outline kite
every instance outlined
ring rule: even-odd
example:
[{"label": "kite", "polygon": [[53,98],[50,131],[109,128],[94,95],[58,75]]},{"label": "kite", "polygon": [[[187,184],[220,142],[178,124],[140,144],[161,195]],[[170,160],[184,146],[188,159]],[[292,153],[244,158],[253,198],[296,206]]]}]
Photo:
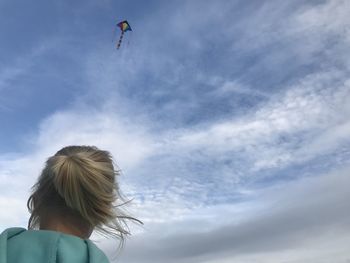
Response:
[{"label": "kite", "polygon": [[129,31],[133,31],[132,30],[127,20],[125,20],[121,22],[116,25],[120,28],[121,32],[120,38],[117,45],[117,49],[119,49],[125,32]]}]

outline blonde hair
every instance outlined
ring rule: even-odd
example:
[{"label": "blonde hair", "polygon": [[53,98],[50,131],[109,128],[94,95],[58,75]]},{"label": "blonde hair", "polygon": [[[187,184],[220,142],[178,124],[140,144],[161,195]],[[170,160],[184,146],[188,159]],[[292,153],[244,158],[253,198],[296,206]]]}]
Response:
[{"label": "blonde hair", "polygon": [[[141,223],[140,221],[125,214],[119,207],[126,202],[121,195],[116,178],[120,172],[114,168],[112,157],[108,151],[99,150],[96,146],[69,146],[61,149],[53,156],[48,159],[44,168],[37,182],[32,188],[32,193],[28,200],[27,205],[31,215],[28,224],[28,229],[36,229],[40,224],[40,217],[46,213],[52,208],[65,214],[77,217],[87,225],[95,228],[98,232],[108,236],[119,237],[123,245],[125,235],[131,234],[125,221],[129,219]],[[116,201],[122,201],[120,205],[115,205]]]}]

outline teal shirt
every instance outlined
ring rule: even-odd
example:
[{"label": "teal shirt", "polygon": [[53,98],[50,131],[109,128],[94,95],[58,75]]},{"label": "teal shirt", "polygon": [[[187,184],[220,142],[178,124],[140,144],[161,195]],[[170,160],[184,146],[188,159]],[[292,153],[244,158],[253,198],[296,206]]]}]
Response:
[{"label": "teal shirt", "polygon": [[100,249],[88,239],[82,239],[73,235],[69,235],[54,231],[42,230],[27,230],[23,228],[8,228],[0,236],[0,263],[84,263],[109,263],[108,259]]}]

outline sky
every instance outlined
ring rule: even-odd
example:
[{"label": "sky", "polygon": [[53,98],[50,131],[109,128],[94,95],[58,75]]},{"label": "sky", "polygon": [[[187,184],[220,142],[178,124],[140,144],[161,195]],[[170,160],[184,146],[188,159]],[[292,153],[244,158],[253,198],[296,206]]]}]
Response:
[{"label": "sky", "polygon": [[[112,262],[151,263],[266,263],[350,263],[350,257],[350,160],[350,65],[348,57],[350,50],[350,2],[345,0],[269,1],[256,0],[118,1],[106,0],[48,1],[0,0],[0,211],[0,229],[16,226],[26,226],[29,215],[26,209],[26,200],[47,158],[66,145],[93,145],[111,152],[122,173],[119,179],[121,189],[126,197],[133,200],[127,209],[131,214],[144,222],[143,226],[131,225],[132,235],[128,237],[124,249],[116,253],[116,240],[95,239],[96,243],[110,258]],[[120,50],[115,49],[120,34],[115,24],[125,19],[129,21],[133,32],[126,32]]]}]

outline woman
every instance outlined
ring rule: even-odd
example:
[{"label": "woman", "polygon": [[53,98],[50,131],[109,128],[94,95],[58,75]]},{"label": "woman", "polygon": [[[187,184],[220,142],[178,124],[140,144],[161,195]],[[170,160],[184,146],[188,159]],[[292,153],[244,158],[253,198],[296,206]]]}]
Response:
[{"label": "woman", "polygon": [[53,262],[72,263],[105,263],[109,262],[104,253],[88,239],[94,229],[109,236],[119,237],[123,243],[125,235],[129,234],[125,220],[129,219],[139,221],[122,213],[120,208],[114,206],[115,201],[121,199],[121,197],[116,179],[118,172],[114,167],[110,153],[91,146],[67,146],[48,159],[44,168],[37,182],[33,187],[33,191],[27,203],[31,215],[28,224],[28,230],[21,228],[9,228],[0,235],[0,263],[49,263]]}]

